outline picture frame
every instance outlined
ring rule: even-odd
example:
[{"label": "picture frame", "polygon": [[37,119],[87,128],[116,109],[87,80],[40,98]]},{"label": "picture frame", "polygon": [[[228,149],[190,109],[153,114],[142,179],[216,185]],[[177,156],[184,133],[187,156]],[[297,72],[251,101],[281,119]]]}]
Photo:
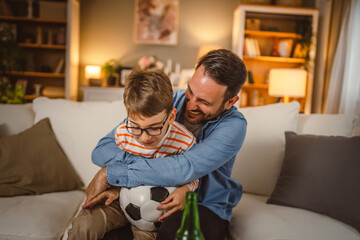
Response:
[{"label": "picture frame", "polygon": [[131,73],[132,69],[133,68],[128,67],[124,67],[122,68],[121,69],[119,75],[119,86],[125,86],[125,81],[127,76]]},{"label": "picture frame", "polygon": [[167,45],[177,45],[178,41],[179,17],[179,4],[180,0],[160,0],[156,1],[142,0],[135,0],[135,11],[134,18],[135,16],[134,27],[134,42],[137,44]]}]

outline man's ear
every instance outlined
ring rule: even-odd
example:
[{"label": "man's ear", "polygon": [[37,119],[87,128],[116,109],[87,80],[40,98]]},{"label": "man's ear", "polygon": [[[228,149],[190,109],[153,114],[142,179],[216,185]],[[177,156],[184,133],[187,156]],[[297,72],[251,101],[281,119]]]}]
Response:
[{"label": "man's ear", "polygon": [[225,109],[228,110],[239,100],[239,96],[238,95],[234,96],[234,97],[230,99],[225,102]]},{"label": "man's ear", "polygon": [[177,113],[176,108],[173,108],[170,113],[169,116],[169,125],[173,124],[173,122],[175,121],[176,115],[176,111]]}]

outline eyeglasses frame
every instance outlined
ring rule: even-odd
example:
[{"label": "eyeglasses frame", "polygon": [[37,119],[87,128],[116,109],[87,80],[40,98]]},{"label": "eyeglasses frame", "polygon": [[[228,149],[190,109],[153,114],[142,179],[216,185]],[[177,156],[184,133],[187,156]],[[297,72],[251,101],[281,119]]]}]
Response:
[{"label": "eyeglasses frame", "polygon": [[[166,116],[163,122],[162,123],[161,127],[155,127],[145,128],[133,127],[129,127],[128,124],[128,117],[126,120],[126,128],[128,132],[132,135],[137,136],[141,136],[144,131],[150,136],[157,136],[161,135],[162,131],[163,128],[169,116],[171,111],[166,115]],[[150,134],[148,131],[148,129],[152,129],[155,130],[160,129],[160,133],[156,135]],[[134,129],[142,131],[139,133],[141,134],[137,134],[131,133],[129,129]]]}]

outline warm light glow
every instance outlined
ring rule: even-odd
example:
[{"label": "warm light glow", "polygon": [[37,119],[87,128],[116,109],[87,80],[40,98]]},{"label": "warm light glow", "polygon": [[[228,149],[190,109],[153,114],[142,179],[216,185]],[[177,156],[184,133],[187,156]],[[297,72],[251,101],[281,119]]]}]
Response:
[{"label": "warm light glow", "polygon": [[86,65],[85,68],[85,79],[100,79],[101,77],[101,67],[96,65]]},{"label": "warm light glow", "polygon": [[284,97],[284,102],[288,102],[289,97],[305,97],[306,87],[307,73],[304,69],[300,69],[278,68],[276,69],[271,69],[269,76],[269,87],[268,92],[269,96],[278,97]]},{"label": "warm light glow", "polygon": [[212,50],[220,49],[223,48],[219,45],[214,44],[210,44],[208,45],[204,45],[200,46],[198,53],[197,60],[198,60],[204,55],[208,53],[208,52]]}]

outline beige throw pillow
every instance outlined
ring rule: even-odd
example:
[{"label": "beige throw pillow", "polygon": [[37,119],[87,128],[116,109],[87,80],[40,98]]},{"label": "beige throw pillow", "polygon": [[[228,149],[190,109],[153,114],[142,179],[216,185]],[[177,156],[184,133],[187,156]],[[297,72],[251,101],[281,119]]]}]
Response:
[{"label": "beige throw pillow", "polygon": [[50,124],[50,120],[47,118],[40,121],[32,127],[18,134],[8,136],[0,139],[0,196],[3,197],[40,194],[59,191],[65,191],[79,189],[83,186],[79,176],[74,169],[57,141]]}]

